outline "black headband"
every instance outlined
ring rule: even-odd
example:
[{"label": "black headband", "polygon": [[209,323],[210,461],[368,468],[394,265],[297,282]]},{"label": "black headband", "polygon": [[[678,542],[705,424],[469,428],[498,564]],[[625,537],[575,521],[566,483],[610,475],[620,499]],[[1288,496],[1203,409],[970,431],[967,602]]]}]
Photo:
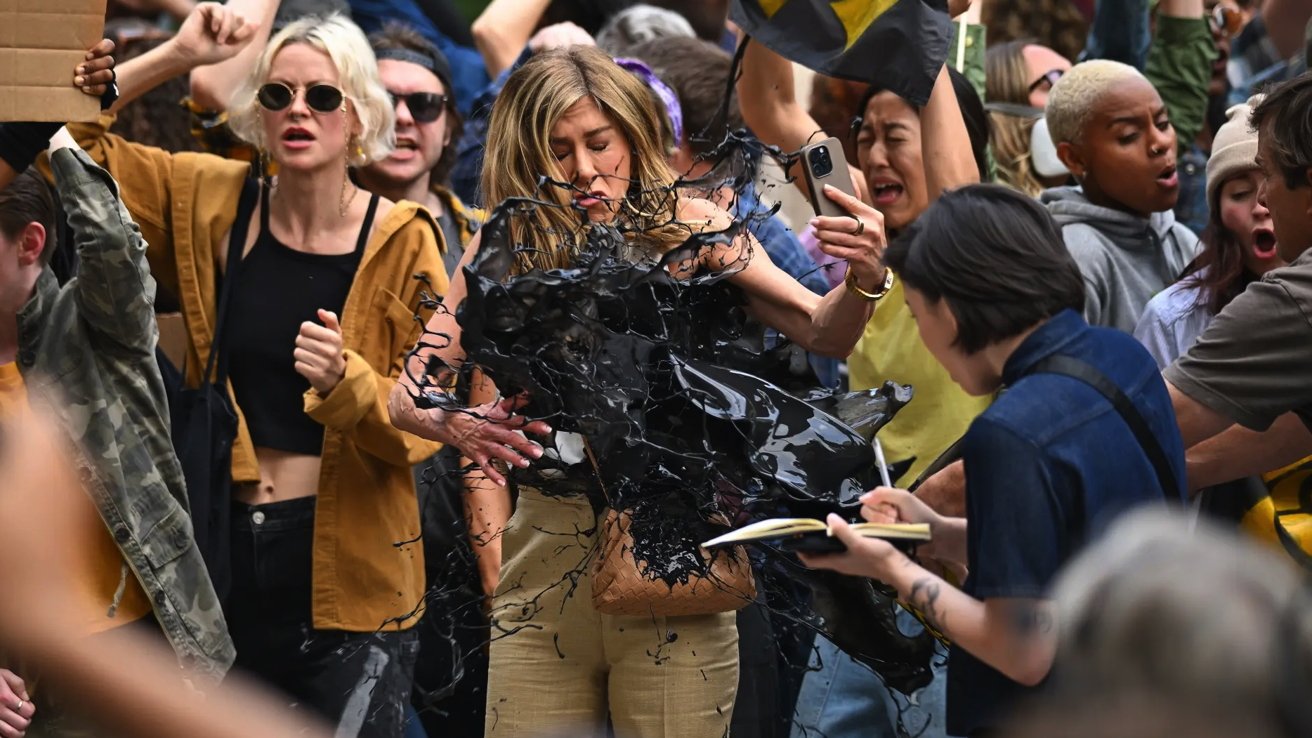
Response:
[{"label": "black headband", "polygon": [[442,81],[449,97],[454,94],[451,83],[451,70],[448,62],[439,52],[433,53],[428,53],[402,48],[389,48],[375,51],[377,60],[392,60],[413,63],[430,71]]}]

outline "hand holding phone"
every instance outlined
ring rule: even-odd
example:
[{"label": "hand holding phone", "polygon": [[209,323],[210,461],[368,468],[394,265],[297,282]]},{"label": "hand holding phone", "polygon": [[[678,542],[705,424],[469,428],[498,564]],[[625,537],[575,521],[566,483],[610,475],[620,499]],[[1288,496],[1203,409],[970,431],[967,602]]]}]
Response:
[{"label": "hand holding phone", "polygon": [[850,170],[843,153],[841,144],[837,138],[831,137],[817,143],[806,146],[801,151],[803,175],[808,186],[811,203],[816,214],[820,216],[841,217],[850,215],[850,213],[824,194],[824,185],[828,184],[853,197],[859,197],[851,179]]}]

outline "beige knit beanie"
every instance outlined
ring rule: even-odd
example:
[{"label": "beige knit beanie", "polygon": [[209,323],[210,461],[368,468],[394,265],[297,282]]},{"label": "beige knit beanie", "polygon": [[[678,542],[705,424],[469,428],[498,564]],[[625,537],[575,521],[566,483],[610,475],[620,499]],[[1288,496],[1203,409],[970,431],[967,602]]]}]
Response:
[{"label": "beige knit beanie", "polygon": [[1216,209],[1220,186],[1230,177],[1256,167],[1258,148],[1258,133],[1250,126],[1250,115],[1253,107],[1260,103],[1264,96],[1259,94],[1252,97],[1245,103],[1233,106],[1227,112],[1228,119],[1215,134],[1211,155],[1206,165],[1206,194],[1209,208]]}]

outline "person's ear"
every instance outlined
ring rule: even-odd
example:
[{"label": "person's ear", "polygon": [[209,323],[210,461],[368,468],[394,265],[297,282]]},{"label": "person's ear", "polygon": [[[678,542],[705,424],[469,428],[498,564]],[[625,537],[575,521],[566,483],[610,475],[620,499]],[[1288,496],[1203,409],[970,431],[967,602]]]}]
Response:
[{"label": "person's ear", "polygon": [[960,339],[959,333],[960,327],[958,320],[950,305],[945,297],[940,297],[935,309],[941,311],[941,316],[953,336],[953,345],[956,345]]},{"label": "person's ear", "polygon": [[1056,145],[1057,156],[1075,178],[1082,181],[1087,172],[1087,165],[1082,148],[1070,142],[1061,142]]},{"label": "person's ear", "polygon": [[40,263],[42,255],[47,244],[47,231],[41,223],[33,221],[27,224],[20,233],[18,241],[19,249],[18,255],[20,267],[26,267]]}]

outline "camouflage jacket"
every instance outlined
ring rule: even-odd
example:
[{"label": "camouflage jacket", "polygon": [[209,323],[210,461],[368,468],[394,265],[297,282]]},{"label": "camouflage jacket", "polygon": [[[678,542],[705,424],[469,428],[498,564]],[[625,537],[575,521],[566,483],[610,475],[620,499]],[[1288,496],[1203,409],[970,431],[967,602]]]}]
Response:
[{"label": "camouflage jacket", "polygon": [[61,288],[48,267],[39,279],[34,295],[19,313],[19,367],[33,403],[50,407],[80,451],[79,474],[130,568],[151,600],[154,615],[182,665],[196,677],[220,679],[234,660],[234,651],[216,594],[193,536],[181,466],[172,447],[165,390],[154,353],[158,336],[153,307],[156,286],[146,262],[146,243],[118,197],[116,182],[79,150],[59,150],[50,157],[61,202],[81,261],[80,274]]}]

